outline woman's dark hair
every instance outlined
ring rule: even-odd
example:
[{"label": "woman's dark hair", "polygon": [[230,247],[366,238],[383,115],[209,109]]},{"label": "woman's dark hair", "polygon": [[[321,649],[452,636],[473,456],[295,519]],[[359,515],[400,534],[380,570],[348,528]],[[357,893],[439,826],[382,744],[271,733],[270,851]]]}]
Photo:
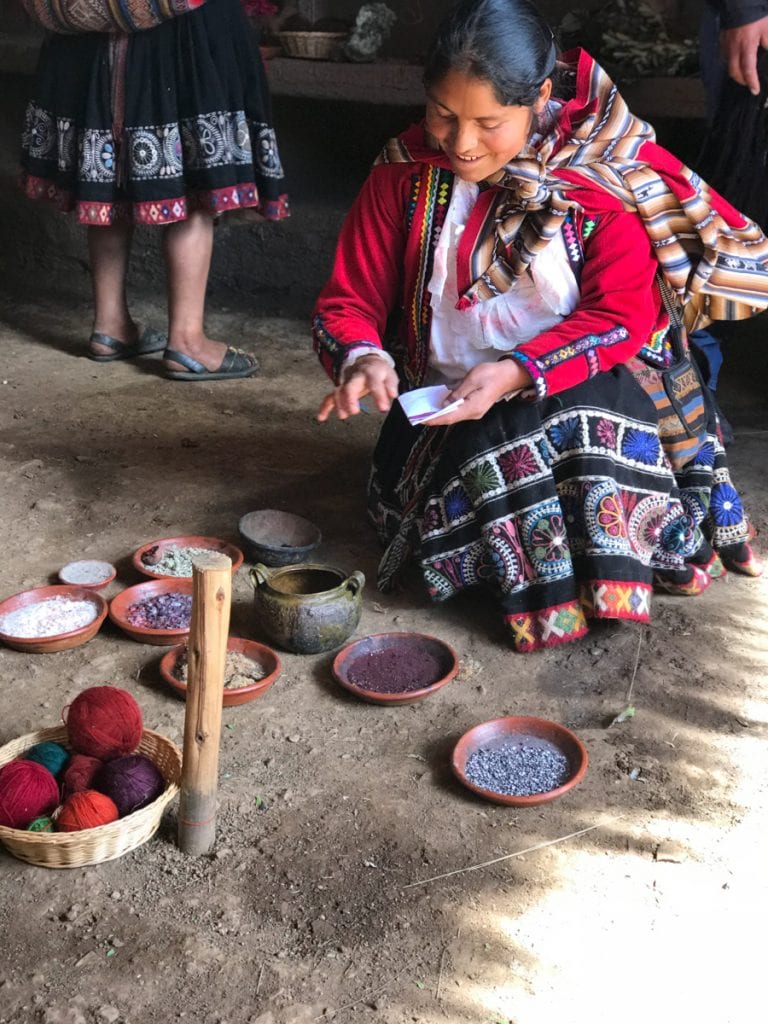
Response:
[{"label": "woman's dark hair", "polygon": [[488,82],[502,105],[532,106],[545,79],[551,76],[555,65],[556,49],[553,33],[536,8],[527,0],[460,0],[439,26],[426,59],[423,80],[427,88],[439,82],[452,70]]}]

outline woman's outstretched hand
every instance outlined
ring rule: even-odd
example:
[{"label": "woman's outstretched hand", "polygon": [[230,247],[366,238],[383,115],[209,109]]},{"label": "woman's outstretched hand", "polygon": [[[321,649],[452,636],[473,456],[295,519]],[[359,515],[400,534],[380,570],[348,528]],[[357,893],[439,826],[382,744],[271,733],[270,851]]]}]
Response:
[{"label": "woman's outstretched hand", "polygon": [[434,415],[424,426],[441,427],[467,420],[480,420],[496,402],[513,392],[532,387],[532,380],[528,372],[515,360],[505,359],[498,361],[479,364],[471,369],[446,397],[445,405],[461,399],[461,405],[443,415]]},{"label": "woman's outstretched hand", "polygon": [[387,412],[398,395],[399,384],[396,372],[386,360],[376,355],[358,358],[345,374],[342,383],[323,399],[316,418],[320,422],[325,422],[334,411],[341,421],[360,413],[360,400],[370,394],[380,412]]}]

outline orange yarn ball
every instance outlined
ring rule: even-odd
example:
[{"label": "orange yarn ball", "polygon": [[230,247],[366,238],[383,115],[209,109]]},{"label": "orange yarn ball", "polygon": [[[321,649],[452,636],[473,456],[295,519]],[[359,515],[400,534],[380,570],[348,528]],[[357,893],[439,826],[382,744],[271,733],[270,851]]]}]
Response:
[{"label": "orange yarn ball", "polygon": [[69,706],[66,721],[70,743],[75,751],[106,761],[133,752],[139,744],[143,731],[142,713],[136,700],[128,691],[112,686],[89,687],[79,694]]},{"label": "orange yarn ball", "polygon": [[56,819],[56,830],[63,832],[73,832],[96,827],[116,821],[119,817],[118,809],[110,798],[94,790],[87,790],[71,794],[67,799]]}]

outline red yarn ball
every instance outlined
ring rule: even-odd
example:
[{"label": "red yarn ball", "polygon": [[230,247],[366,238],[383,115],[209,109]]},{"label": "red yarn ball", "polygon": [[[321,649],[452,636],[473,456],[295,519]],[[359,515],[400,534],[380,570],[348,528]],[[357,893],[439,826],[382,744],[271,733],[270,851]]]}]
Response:
[{"label": "red yarn ball", "polygon": [[9,762],[0,769],[0,825],[17,829],[24,828],[35,818],[49,814],[57,807],[59,800],[58,784],[50,771],[39,763],[22,759]]},{"label": "red yarn ball", "polygon": [[116,821],[119,817],[118,809],[110,798],[94,790],[86,790],[72,794],[67,798],[56,819],[56,825],[57,831],[66,832],[73,832],[96,827]]},{"label": "red yarn ball", "polygon": [[95,788],[111,798],[118,808],[121,817],[141,808],[153,801],[165,788],[164,778],[152,760],[143,754],[134,754],[114,759],[106,764],[98,774],[94,782]]},{"label": "red yarn ball", "polygon": [[62,776],[62,796],[65,800],[71,794],[93,788],[93,780],[103,766],[103,762],[97,758],[82,754],[73,754]]},{"label": "red yarn ball", "polygon": [[70,743],[76,752],[106,760],[133,752],[139,744],[143,731],[143,722],[140,708],[134,697],[128,691],[112,686],[97,686],[85,690],[78,695],[69,707],[66,722]]}]

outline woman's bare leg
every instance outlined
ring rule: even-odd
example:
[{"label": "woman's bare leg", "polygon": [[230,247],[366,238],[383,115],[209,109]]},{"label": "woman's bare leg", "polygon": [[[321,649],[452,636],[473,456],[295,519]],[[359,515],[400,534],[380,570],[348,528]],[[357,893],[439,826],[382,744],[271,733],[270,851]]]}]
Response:
[{"label": "woman's bare leg", "polygon": [[[169,319],[169,348],[184,353],[211,370],[217,370],[226,352],[226,344],[207,338],[204,326],[205,296],[212,255],[214,225],[212,215],[203,211],[192,211],[185,220],[171,225],[165,229],[164,246],[167,280]],[[180,365],[166,361],[166,365],[173,369],[184,370]]]},{"label": "woman's bare leg", "polygon": [[[110,336],[129,345],[136,344],[138,329],[129,312],[126,294],[126,280],[133,227],[129,222],[118,222],[109,226],[91,226],[87,230],[94,308],[93,330]],[[91,344],[92,351],[108,356],[113,351],[105,346]]]}]

